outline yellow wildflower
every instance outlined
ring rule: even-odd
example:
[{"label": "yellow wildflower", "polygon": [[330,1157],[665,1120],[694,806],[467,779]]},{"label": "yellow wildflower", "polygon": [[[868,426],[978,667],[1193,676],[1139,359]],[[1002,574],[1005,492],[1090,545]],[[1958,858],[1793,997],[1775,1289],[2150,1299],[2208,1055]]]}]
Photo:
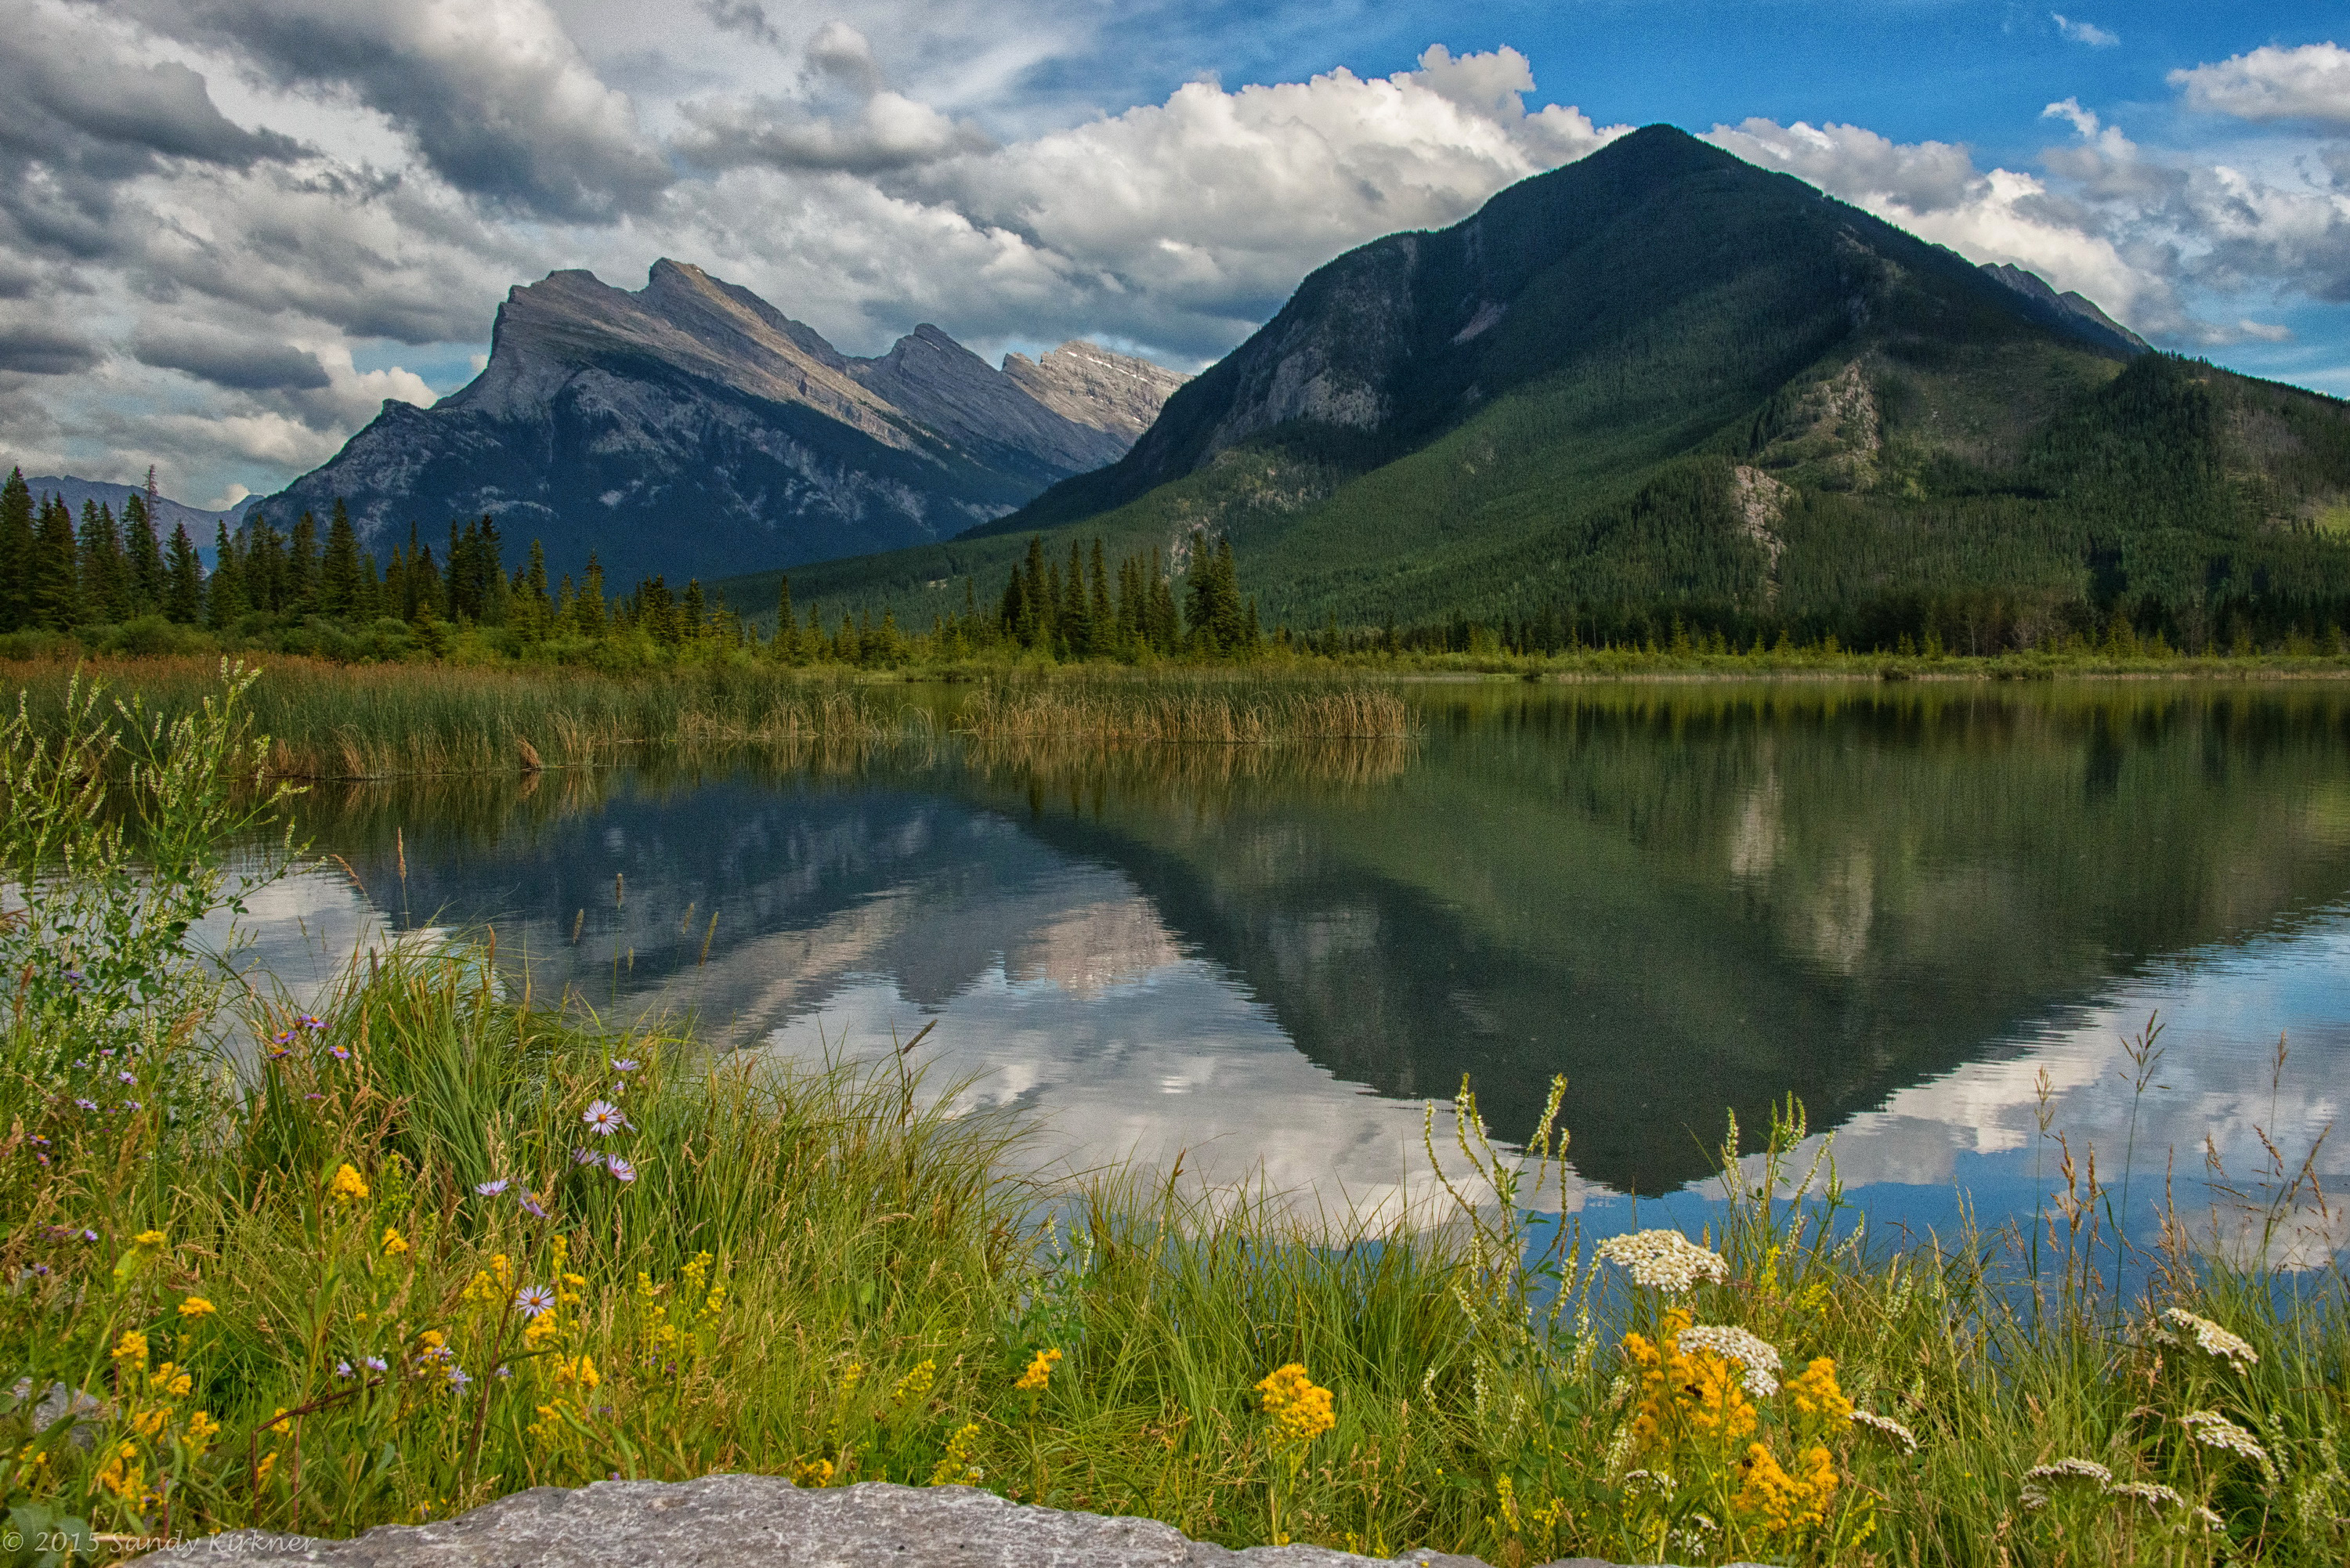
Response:
[{"label": "yellow wildflower", "polygon": [[894,1387],[890,1397],[892,1404],[901,1410],[911,1407],[926,1397],[934,1383],[935,1361],[925,1359],[899,1379]]},{"label": "yellow wildflower", "polygon": [[387,1227],[382,1235],[381,1247],[383,1253],[388,1256],[398,1256],[411,1251],[411,1245],[400,1233],[396,1228]]},{"label": "yellow wildflower", "polygon": [[134,1363],[141,1369],[145,1368],[149,1353],[149,1345],[145,1335],[137,1330],[126,1330],[120,1335],[111,1354],[113,1359],[128,1363]]},{"label": "yellow wildflower", "polygon": [[216,1309],[209,1300],[202,1296],[191,1295],[178,1304],[177,1311],[181,1318],[188,1320],[197,1320],[215,1313]]},{"label": "yellow wildflower", "polygon": [[170,1363],[157,1369],[153,1383],[170,1398],[183,1398],[192,1391],[192,1378],[191,1374],[178,1370]]},{"label": "yellow wildflower", "polygon": [[426,1329],[418,1335],[419,1355],[430,1356],[446,1347],[446,1336],[439,1330]]},{"label": "yellow wildflower", "polygon": [[329,1183],[329,1192],[338,1203],[363,1200],[369,1196],[369,1189],[359,1173],[348,1162],[339,1166]]},{"label": "yellow wildflower", "polygon": [[546,1313],[529,1320],[525,1330],[525,1347],[536,1348],[545,1340],[559,1333],[561,1324],[554,1314]]},{"label": "yellow wildflower", "polygon": [[255,1469],[255,1479],[257,1482],[267,1479],[275,1466],[277,1457],[277,1453],[274,1450],[262,1456]]},{"label": "yellow wildflower", "polygon": [[273,1418],[268,1424],[266,1429],[274,1433],[284,1434],[289,1430],[290,1424],[286,1420],[278,1418],[287,1416],[287,1407],[280,1406],[273,1410]]},{"label": "yellow wildflower", "polygon": [[929,1479],[929,1485],[955,1485],[976,1486],[983,1478],[983,1471],[971,1462],[978,1445],[981,1428],[975,1424],[966,1424],[951,1436],[946,1452],[934,1468]]},{"label": "yellow wildflower", "polygon": [[1015,1390],[1038,1394],[1046,1387],[1055,1366],[1063,1357],[1063,1353],[1056,1348],[1037,1351],[1029,1366],[1014,1384]]},{"label": "yellow wildflower", "polygon": [[795,1485],[804,1488],[819,1489],[828,1486],[836,1474],[836,1467],[830,1459],[820,1458],[800,1462],[795,1468],[793,1480]]},{"label": "yellow wildflower", "polygon": [[129,1426],[142,1438],[151,1443],[160,1434],[167,1418],[168,1411],[161,1407],[135,1411],[130,1417]]},{"label": "yellow wildflower", "polygon": [[1796,1537],[1824,1524],[1838,1482],[1827,1449],[1815,1445],[1798,1455],[1795,1473],[1790,1474],[1761,1443],[1749,1446],[1742,1485],[1733,1500],[1733,1507],[1757,1521],[1767,1535],[1782,1538]]},{"label": "yellow wildflower", "polygon": [[575,1381],[583,1392],[592,1390],[599,1385],[600,1377],[590,1357],[583,1353],[575,1360],[558,1359],[556,1363],[556,1380],[558,1386]]},{"label": "yellow wildflower", "polygon": [[1335,1426],[1332,1390],[1314,1385],[1304,1365],[1292,1363],[1276,1369],[1256,1386],[1264,1411],[1274,1421],[1274,1446],[1302,1448]]},{"label": "yellow wildflower", "polygon": [[136,1234],[132,1239],[134,1246],[149,1251],[160,1251],[167,1245],[168,1239],[164,1231],[151,1229]]},{"label": "yellow wildflower", "polygon": [[120,1444],[96,1478],[99,1486],[120,1498],[132,1499],[144,1490],[144,1466],[131,1464],[140,1453],[136,1445],[126,1441]]},{"label": "yellow wildflower", "polygon": [[191,1449],[201,1453],[221,1431],[221,1425],[202,1409],[191,1414],[184,1429],[184,1440]]},{"label": "yellow wildflower", "polygon": [[1837,1386],[1832,1358],[1822,1357],[1812,1360],[1805,1370],[1785,1386],[1799,1414],[1830,1429],[1839,1429],[1852,1419],[1854,1406]]},{"label": "yellow wildflower", "polygon": [[841,1377],[843,1394],[851,1393],[861,1384],[867,1370],[862,1362],[852,1362],[843,1371]]}]

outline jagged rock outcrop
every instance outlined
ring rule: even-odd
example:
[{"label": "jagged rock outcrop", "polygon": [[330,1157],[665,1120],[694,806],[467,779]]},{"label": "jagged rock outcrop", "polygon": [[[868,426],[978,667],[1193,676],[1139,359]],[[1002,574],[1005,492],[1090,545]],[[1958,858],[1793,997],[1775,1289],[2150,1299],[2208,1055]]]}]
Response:
[{"label": "jagged rock outcrop", "polygon": [[2143,337],[2114,320],[2092,300],[2074,290],[2059,293],[2037,275],[2011,264],[1983,264],[1981,270],[2007,286],[2060,314],[2064,317],[2109,335],[2141,351],[2151,348]]},{"label": "jagged rock outcrop", "polygon": [[[1194,1542],[1162,1522],[1022,1506],[974,1489],[868,1483],[834,1490],[803,1490],[777,1478],[723,1474],[680,1483],[599,1482],[576,1491],[537,1487],[449,1521],[418,1527],[383,1526],[350,1541],[330,1542],[248,1531],[183,1542],[140,1560],[158,1568],[231,1561],[255,1568],[678,1568],[721,1563],[773,1563],[799,1568],[1200,1568],[1258,1563],[1266,1568],[1365,1568],[1376,1560],[1305,1544],[1234,1551]],[[1427,1568],[1483,1568],[1475,1559],[1411,1551],[1392,1561]],[[1594,1559],[1575,1559],[1549,1568],[1606,1568]]]},{"label": "jagged rock outcrop", "polygon": [[304,509],[323,515],[340,496],[369,545],[384,549],[418,524],[430,542],[452,518],[492,514],[509,541],[542,540],[554,569],[577,571],[593,548],[616,584],[650,573],[710,577],[941,539],[1009,512],[1055,481],[1117,460],[1181,377],[1083,343],[1063,348],[1084,362],[1047,372],[1024,358],[1007,374],[925,324],[877,359],[851,358],[748,290],[665,258],[634,293],[572,270],[512,290],[497,316],[489,363],[473,381],[427,410],[392,401],[328,463],[254,506],[284,527]]}]

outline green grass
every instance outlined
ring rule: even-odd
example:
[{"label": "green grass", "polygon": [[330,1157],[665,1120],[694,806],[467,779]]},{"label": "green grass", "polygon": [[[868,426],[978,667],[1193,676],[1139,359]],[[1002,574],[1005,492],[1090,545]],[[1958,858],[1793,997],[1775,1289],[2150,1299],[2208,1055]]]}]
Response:
[{"label": "green grass", "polygon": [[[1487,1144],[1472,1096],[1430,1114],[1431,1142],[1457,1142],[1446,1207],[1380,1233],[1253,1197],[1129,1177],[1048,1185],[1022,1176],[1017,1121],[946,1116],[913,1051],[875,1071],[803,1071],[707,1054],[675,1031],[612,1032],[467,948],[361,958],[309,1016],[266,990],[230,1000],[193,964],[156,962],[151,983],[96,966],[86,931],[53,908],[78,884],[136,936],[151,905],[125,839],[64,817],[77,882],[16,883],[0,954],[22,981],[0,1003],[0,1385],[83,1391],[96,1402],[83,1449],[68,1417],[36,1431],[23,1400],[0,1416],[13,1527],[63,1525],[102,1558],[147,1537],[251,1525],[328,1534],[448,1513],[527,1485],[756,1469],[817,1483],[972,1481],[1025,1501],[1155,1517],[1234,1546],[1288,1537],[1386,1553],[1424,1544],[1514,1565],[1586,1552],[1627,1561],[1943,1563],[2336,1563],[2344,1555],[2349,1327],[2338,1273],[2288,1277],[2233,1268],[2172,1229],[2143,1297],[2116,1298],[2102,1189],[2070,1166],[2036,1232],[1889,1242],[1855,1232],[1827,1169],[1786,1167],[1805,1129],[1792,1103],[1774,1120],[1751,1179],[1732,1127],[1719,1279],[1676,1299],[1703,1324],[1742,1326],[1778,1349],[1785,1391],[1748,1396],[1721,1357],[1673,1340],[1672,1299],[1629,1282],[1542,1212],[1565,1150],[1544,1116],[1523,1158]],[[174,737],[203,766],[139,778],[145,840],[215,820],[239,720],[232,705]],[[85,701],[60,752],[18,726],[1,736],[13,783],[86,779],[119,738]],[[1258,1386],[1293,1363],[1333,1395],[1328,1428],[1281,1426]],[[2252,1364],[2152,1339],[2171,1307],[2214,1318],[2249,1341]],[[2180,1498],[2152,1503],[2029,1471],[2067,1457]],[[2255,1220],[2308,1200],[2283,1164],[2253,1178]],[[1915,1433],[1915,1455],[1843,1417],[1845,1398]],[[4,808],[11,865],[41,821],[17,787]],[[2221,1414],[2261,1449],[2258,1460],[2196,1438]],[[633,1181],[572,1157],[580,1146],[632,1162]],[[199,854],[172,877],[201,895],[216,872]],[[585,1123],[602,1101],[627,1125],[601,1137]],[[553,1303],[525,1322],[519,1293],[543,1285]]]}]

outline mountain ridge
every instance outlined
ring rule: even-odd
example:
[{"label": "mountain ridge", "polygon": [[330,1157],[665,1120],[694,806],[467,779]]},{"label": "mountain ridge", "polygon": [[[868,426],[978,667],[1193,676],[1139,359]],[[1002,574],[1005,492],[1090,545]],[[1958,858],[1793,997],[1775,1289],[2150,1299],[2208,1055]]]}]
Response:
[{"label": "mountain ridge", "polygon": [[302,510],[322,516],[342,498],[369,548],[389,547],[410,523],[433,532],[451,518],[492,514],[509,540],[542,539],[553,561],[574,566],[595,549],[610,576],[708,576],[937,539],[1013,509],[1052,482],[1122,455],[1136,399],[1183,378],[1087,344],[1088,362],[1130,367],[1126,401],[1091,397],[1082,380],[1048,369],[1007,375],[925,323],[875,358],[854,358],[749,290],[665,257],[635,292],[611,286],[583,269],[563,270],[510,290],[497,315],[488,364],[473,380],[426,410],[391,401],[322,467],[242,509],[286,527]]}]

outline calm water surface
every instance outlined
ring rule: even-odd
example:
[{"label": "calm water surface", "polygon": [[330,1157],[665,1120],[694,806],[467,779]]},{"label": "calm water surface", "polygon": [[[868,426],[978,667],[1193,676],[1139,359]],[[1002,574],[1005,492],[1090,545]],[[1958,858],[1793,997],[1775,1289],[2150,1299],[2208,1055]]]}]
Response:
[{"label": "calm water surface", "polygon": [[[1987,1218],[2033,1210],[2056,1163],[2039,1116],[2116,1172],[2202,1174],[2207,1151],[2251,1176],[2267,1137],[2298,1158],[2334,1120],[2350,1073],[2350,694],[2328,685],[1541,687],[1414,687],[1416,742],[1129,753],[903,752],[859,760],[746,757],[463,787],[322,790],[303,807],[316,846],[348,862],[281,885],[257,911],[263,960],[295,980],[330,964],[367,930],[495,927],[501,961],[617,1014],[692,1011],[707,1035],[778,1056],[874,1055],[935,1022],[920,1053],[971,1104],[1027,1106],[1043,1126],[1040,1157],[1083,1166],[1128,1159],[1223,1179],[1259,1177],[1330,1202],[1387,1206],[1425,1190],[1420,1103],[1472,1078],[1497,1136],[1527,1131],[1552,1074],[1568,1075],[1574,1206],[1596,1228],[1700,1212],[1726,1111],[1759,1130],[1775,1097],[1799,1096],[1857,1197],[1879,1217],[1948,1226],[1963,1195]],[[2163,1054],[2141,1098],[2122,1042],[2159,1014]],[[2339,1210],[2303,1215],[2304,1245],[2342,1246]],[[2342,1189],[2350,1147],[2333,1141],[2315,1168]]]}]

